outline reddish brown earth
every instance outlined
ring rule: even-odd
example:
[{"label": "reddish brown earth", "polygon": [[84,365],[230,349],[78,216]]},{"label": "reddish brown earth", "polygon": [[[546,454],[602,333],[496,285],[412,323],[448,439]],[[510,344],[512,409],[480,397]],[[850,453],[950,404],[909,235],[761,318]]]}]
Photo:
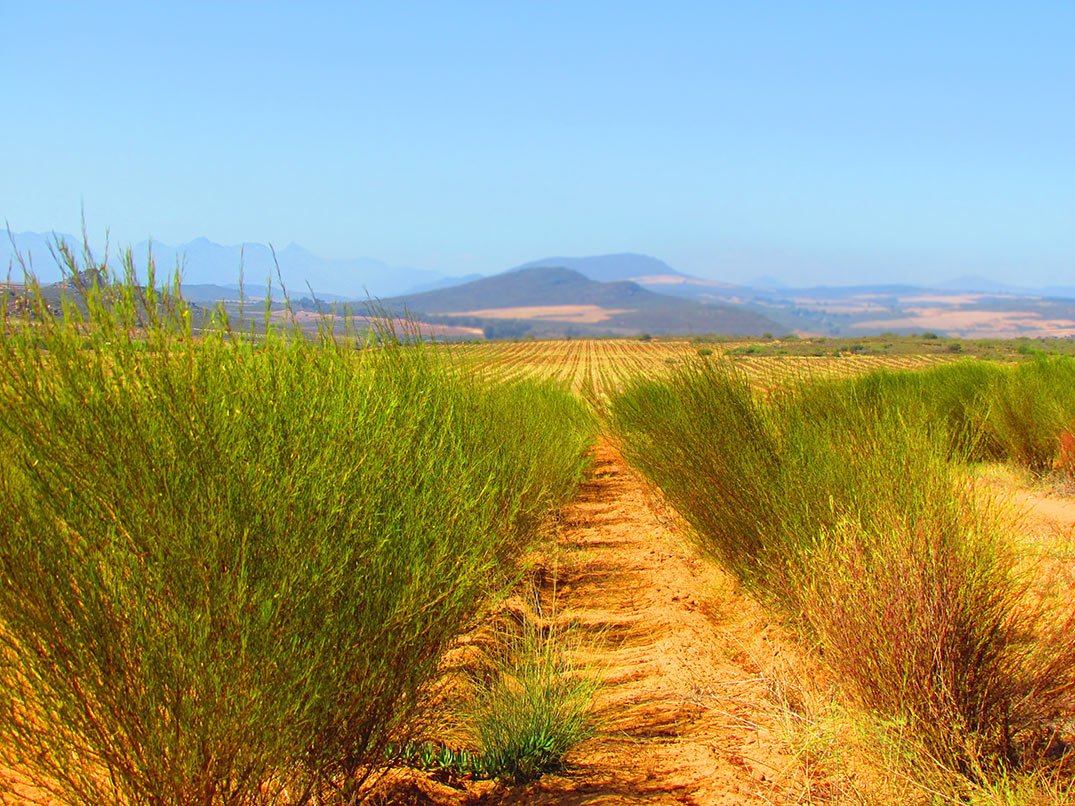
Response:
[{"label": "reddish brown earth", "polygon": [[800,685],[786,676],[802,666],[789,639],[718,568],[698,557],[667,505],[627,466],[615,445],[605,440],[593,450],[594,467],[576,499],[562,513],[555,570],[557,619],[578,625],[584,646],[580,658],[601,680],[594,711],[600,728],[569,755],[567,769],[523,787],[471,783],[468,789],[454,789],[414,774],[405,775],[389,798],[394,802],[453,804],[625,804],[629,803],[734,804],[799,802],[826,796],[805,776],[802,764],[781,742],[779,723],[789,712]]}]

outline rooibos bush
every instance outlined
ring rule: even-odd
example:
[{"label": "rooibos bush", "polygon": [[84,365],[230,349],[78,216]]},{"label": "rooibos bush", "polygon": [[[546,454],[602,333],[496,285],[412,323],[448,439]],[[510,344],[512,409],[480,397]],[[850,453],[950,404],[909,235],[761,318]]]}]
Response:
[{"label": "rooibos bush", "polygon": [[443,649],[475,619],[487,596],[514,575],[512,562],[532,541],[534,521],[578,480],[593,421],[581,406],[555,390],[526,384],[479,388],[429,346],[382,343],[359,348],[272,330],[246,340],[173,297],[95,272],[82,298],[57,315],[39,294],[25,312],[4,312],[0,389],[0,571],[0,761],[17,775],[68,803],[300,803],[329,796],[352,800],[360,781],[387,764],[386,744],[407,739]]},{"label": "rooibos bush", "polygon": [[1062,435],[1075,425],[1075,360],[1067,357],[1036,358],[1016,366],[995,380],[990,389],[984,426],[1004,457],[1017,462],[1040,474],[1051,469],[1060,452]]},{"label": "rooibos bush", "polygon": [[[948,390],[929,390],[927,383],[953,381],[942,373],[914,380],[888,375],[862,380],[809,384],[779,392],[769,404],[759,401],[732,368],[704,365],[681,372],[665,383],[638,383],[613,402],[613,418],[630,458],[658,483],[697,531],[700,544],[817,639],[827,660],[854,684],[853,689],[865,706],[906,725],[928,756],[975,778],[1031,761],[1075,713],[1075,648],[1071,642],[1072,614],[1037,609],[1016,574],[1003,521],[980,504],[953,463],[977,439],[953,438],[952,420],[963,421],[979,412],[976,401],[962,402]],[[952,386],[981,393],[983,379],[967,373]]]}]

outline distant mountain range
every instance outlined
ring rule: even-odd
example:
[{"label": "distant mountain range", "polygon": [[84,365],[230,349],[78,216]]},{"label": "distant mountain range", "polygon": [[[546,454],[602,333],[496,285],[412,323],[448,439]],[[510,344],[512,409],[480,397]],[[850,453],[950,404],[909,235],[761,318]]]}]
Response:
[{"label": "distant mountain range", "polygon": [[[390,310],[406,309],[428,320],[488,336],[637,335],[718,333],[748,335],[789,333],[854,336],[885,332],[908,333],[928,331],[955,336],[980,337],[1054,336],[1075,338],[1075,287],[1058,285],[1047,289],[1031,289],[970,276],[939,282],[929,289],[900,283],[790,289],[772,278],[761,278],[747,286],[689,276],[654,257],[632,253],[574,257],[551,257],[525,263],[498,275],[453,277],[442,272],[391,265],[371,258],[328,260],[292,244],[274,254],[265,244],[223,246],[201,238],[176,247],[154,243],[152,247],[161,280],[180,265],[185,293],[191,301],[201,304],[238,299],[240,266],[247,298],[264,297],[267,281],[278,284],[277,265],[293,302],[310,296],[310,288],[320,301],[381,299]],[[49,251],[54,236],[36,233],[20,233],[0,238],[0,273],[10,265],[14,280],[22,279],[10,239],[43,281],[59,280],[60,271]],[[132,248],[136,267],[143,278],[150,245],[146,241]],[[109,259],[114,270],[122,267],[114,249]],[[60,236],[75,248],[81,239]]]},{"label": "distant mountain range", "polygon": [[[246,293],[262,297],[269,281],[278,286],[277,266],[290,295],[297,298],[310,295],[309,289],[326,298],[364,299],[368,296],[388,296],[409,292],[413,289],[463,281],[443,272],[392,265],[370,258],[338,259],[322,258],[295,244],[277,251],[275,261],[270,246],[259,243],[224,246],[202,237],[178,246],[146,241],[132,246],[132,256],[140,277],[145,278],[149,252],[151,246],[158,277],[170,274],[177,266],[181,268],[184,286],[218,287],[223,292],[237,293],[241,272]],[[54,235],[37,233],[14,233],[13,238],[19,254],[32,259],[33,271],[43,282],[58,280],[61,273],[50,253]],[[12,264],[15,252],[10,238],[0,236],[0,273]],[[81,239],[66,234],[56,234],[75,249],[76,255],[81,255]],[[113,248],[109,261],[117,271],[123,270],[119,256]],[[16,279],[21,270],[17,263],[12,274]],[[101,260],[103,250],[95,255]]]},{"label": "distant mountain range", "polygon": [[621,253],[595,256],[575,257],[549,257],[523,264],[509,271],[515,271],[543,267],[557,267],[571,269],[599,282],[612,282],[626,280],[640,282],[644,278],[671,278],[685,280],[695,279],[674,269],[661,260],[645,255],[630,253]]},{"label": "distant mountain range", "polygon": [[1051,298],[1060,298],[1075,299],[1075,285],[1053,285],[1037,288],[1004,283],[977,276],[963,276],[935,284],[938,289],[986,293],[1007,294],[1041,296]]},{"label": "distant mountain range", "polygon": [[[439,289],[472,281],[483,275],[455,276],[443,271],[394,265],[369,257],[339,259],[323,258],[293,243],[275,253],[285,282],[292,294],[306,295],[308,287],[330,298],[363,299],[368,296],[381,297]],[[791,287],[772,277],[760,277],[745,286],[690,276],[651,256],[630,253],[593,256],[544,258],[522,264],[509,271],[551,266],[572,269],[597,282],[631,281],[659,293],[713,300],[790,295],[803,289]],[[143,274],[151,245],[159,276],[181,266],[185,284],[237,289],[241,267],[248,292],[258,293],[270,276],[276,284],[276,268],[269,245],[251,242],[226,247],[202,237],[176,246],[145,240],[131,247],[137,269]],[[34,271],[45,282],[58,280],[61,272],[49,252],[55,237],[67,241],[81,257],[82,239],[71,234],[22,232],[9,234],[0,232],[0,274],[13,265],[16,276],[21,269],[13,261],[15,249],[31,260]],[[949,291],[1075,298],[1075,285],[1056,285],[1040,288],[1004,283],[977,276],[963,276],[930,284],[928,288]],[[119,269],[118,250],[112,246],[111,261]]]},{"label": "distant mountain range", "polygon": [[[714,333],[748,335],[784,332],[788,330],[765,315],[734,306],[696,302],[651,291],[630,280],[599,282],[573,269],[556,266],[527,266],[453,287],[383,300],[382,305],[395,312],[412,311],[439,321],[483,327],[488,335],[595,335],[636,335],[642,333]],[[617,276],[611,265],[603,272],[606,277]]]},{"label": "distant mountain range", "polygon": [[601,282],[632,281],[645,288],[659,293],[699,300],[717,300],[741,296],[750,290],[738,286],[713,280],[707,280],[684,274],[658,259],[645,255],[624,253],[586,257],[551,257],[523,264],[510,271],[552,266],[572,269],[593,280]]}]

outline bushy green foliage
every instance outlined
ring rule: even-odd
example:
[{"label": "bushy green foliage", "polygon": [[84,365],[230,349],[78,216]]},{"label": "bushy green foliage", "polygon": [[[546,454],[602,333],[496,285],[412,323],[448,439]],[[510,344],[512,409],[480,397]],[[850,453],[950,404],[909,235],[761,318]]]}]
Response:
[{"label": "bushy green foliage", "polygon": [[428,740],[391,749],[403,763],[419,769],[444,772],[449,775],[523,783],[564,767],[566,753],[592,735],[595,723],[590,710],[598,683],[595,677],[574,658],[578,645],[571,627],[556,623],[539,623],[525,613],[521,621],[497,632],[488,652],[481,653],[481,660],[466,669],[469,693],[454,706],[466,748]]},{"label": "bushy green foliage", "polygon": [[[531,545],[540,514],[569,494],[580,477],[594,422],[579,402],[555,389],[531,383],[495,386],[473,382],[433,347],[381,339],[358,347],[328,338],[314,343],[284,329],[243,337],[173,297],[146,290],[128,279],[91,286],[58,317],[39,301],[35,311],[3,317],[0,356],[0,762],[67,803],[303,803],[332,794],[349,802],[362,779],[386,765],[388,743],[405,743],[416,721],[423,693],[448,642],[472,624],[490,595],[514,579],[516,558]],[[195,339],[193,319],[205,327]]]},{"label": "bushy green foliage", "polygon": [[812,411],[818,419],[826,419],[828,407],[834,403],[846,408],[846,401],[853,401],[869,417],[883,416],[888,412],[897,411],[906,416],[927,419],[947,436],[949,456],[1001,459],[1001,449],[994,442],[986,426],[986,420],[992,388],[1007,375],[1007,367],[994,363],[975,361],[960,361],[919,371],[880,370],[849,379],[831,380],[816,380],[791,387],[790,394],[795,400],[795,410]]},{"label": "bushy green foliage", "polygon": [[877,371],[849,380],[812,382],[807,388],[794,388],[791,393],[798,398],[797,407],[810,406],[810,397],[818,398],[817,413],[822,413],[829,402],[830,389],[835,388],[857,400],[873,416],[894,408],[909,416],[926,418],[946,432],[950,455],[983,461],[1011,461],[1040,474],[1051,469],[1059,454],[1061,433],[1075,433],[1075,358],[1063,356],[1041,357],[1032,361],[1010,365],[971,360],[952,363],[916,372]]},{"label": "bushy green foliage", "polygon": [[1011,368],[996,379],[989,389],[988,408],[984,416],[984,427],[992,443],[1000,454],[1040,474],[1050,470],[1058,455],[1060,435],[1064,432],[1075,434],[1075,359],[1068,357],[1041,357]]},{"label": "bushy green foliage", "polygon": [[1026,761],[1063,721],[1075,714],[1075,646],[1071,639],[1072,616],[1035,610],[1014,571],[1003,521],[981,505],[954,461],[977,442],[975,419],[1000,373],[963,367],[914,377],[884,374],[857,380],[806,384],[761,402],[734,369],[709,361],[684,370],[665,382],[639,382],[612,403],[612,416],[630,459],[658,484],[695,529],[702,546],[817,641],[826,660],[848,680],[864,705],[907,727],[928,756],[974,777]]},{"label": "bushy green foliage", "polygon": [[724,361],[707,360],[687,366],[667,382],[637,382],[613,401],[613,425],[625,439],[625,449],[632,463],[656,481],[674,502],[690,504],[678,508],[701,535],[719,531],[719,537],[707,545],[719,560],[749,582],[763,571],[763,537],[774,514],[771,481],[779,472],[776,436],[766,408],[752,394],[745,378]]},{"label": "bushy green foliage", "polygon": [[919,412],[883,408],[864,412],[853,398],[832,397],[829,417],[801,419],[790,402],[780,409],[785,422],[777,531],[767,537],[773,551],[768,592],[819,641],[827,662],[852,684],[865,706],[908,725],[931,756],[964,770],[1015,760],[1012,733],[1027,725],[1035,736],[1050,727],[1019,711],[1037,684],[1036,667],[1024,665],[1035,623],[1016,611],[1023,590],[1013,574],[1002,522],[980,506],[971,487],[948,459],[950,446],[946,430]]},{"label": "bushy green foliage", "polygon": [[573,661],[570,653],[571,641],[562,628],[554,624],[543,628],[528,621],[505,640],[506,651],[487,676],[474,680],[475,696],[466,718],[475,737],[485,775],[522,782],[538,778],[543,773],[560,768],[568,751],[591,734],[593,726],[589,711],[597,682]]}]

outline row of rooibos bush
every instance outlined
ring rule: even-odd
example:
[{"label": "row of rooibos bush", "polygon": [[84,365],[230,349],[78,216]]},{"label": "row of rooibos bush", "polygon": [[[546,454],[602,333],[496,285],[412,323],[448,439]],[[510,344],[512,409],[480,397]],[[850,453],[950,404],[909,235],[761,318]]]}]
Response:
[{"label": "row of rooibos bush", "polygon": [[1045,431],[1043,411],[1050,412],[1050,451],[1075,413],[1070,407],[1072,363],[1043,363],[1012,370],[965,365],[925,374],[882,374],[850,381],[804,383],[761,400],[732,366],[704,360],[664,382],[639,382],[614,401],[613,418],[630,458],[659,485],[696,530],[703,547],[816,640],[825,660],[847,680],[864,706],[899,726],[929,758],[976,781],[1035,764],[1062,748],[1075,716],[1075,616],[1068,601],[1026,595],[1032,580],[1019,574],[1006,517],[977,493],[958,461],[977,451],[1028,460],[1015,433]]},{"label": "row of rooibos bush", "polygon": [[946,433],[952,456],[975,460],[1012,462],[1040,475],[1054,469],[1075,470],[1075,456],[1070,455],[1075,437],[1075,361],[1068,356],[1042,357],[1016,364],[964,361],[917,372],[876,372],[837,384],[867,409],[888,408],[925,415]]},{"label": "row of rooibos bush", "polygon": [[575,399],[546,385],[479,385],[433,347],[382,340],[361,345],[268,330],[253,338],[236,336],[222,319],[193,334],[191,308],[176,298],[140,288],[130,279],[109,284],[96,281],[58,314],[41,298],[3,317],[0,361],[0,761],[17,785],[31,785],[67,803],[242,804],[351,801],[361,781],[388,764],[387,746],[404,744],[422,718],[423,695],[449,642],[472,624],[491,595],[513,580],[519,556],[532,544],[540,515],[569,494],[581,474],[593,420]]}]

